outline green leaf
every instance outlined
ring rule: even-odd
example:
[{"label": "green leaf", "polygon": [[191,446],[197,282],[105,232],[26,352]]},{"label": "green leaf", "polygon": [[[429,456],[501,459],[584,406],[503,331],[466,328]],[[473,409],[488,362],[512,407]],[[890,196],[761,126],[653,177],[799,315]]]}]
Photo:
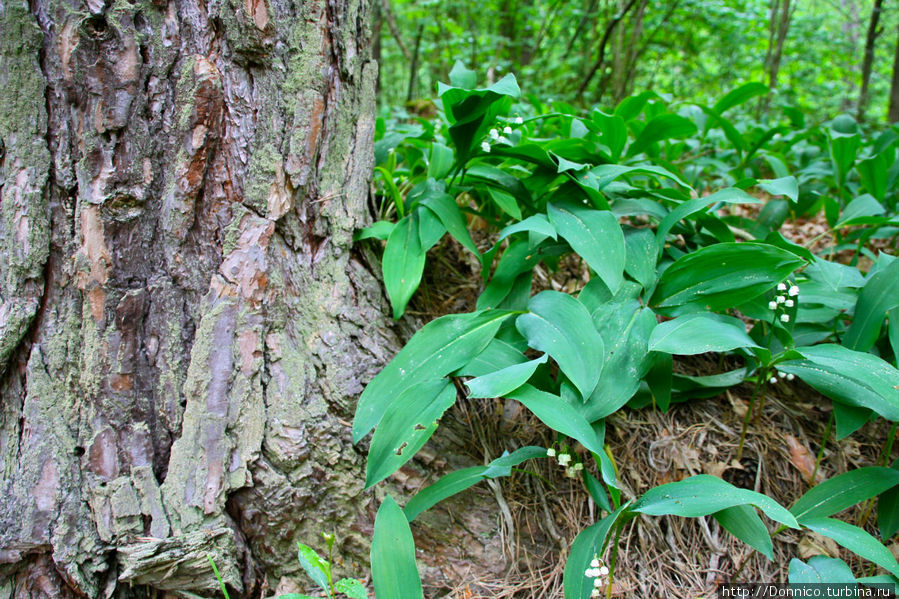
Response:
[{"label": "green leaf", "polygon": [[513,240],[502,254],[495,271],[488,285],[478,298],[476,308],[481,309],[497,307],[510,294],[519,276],[531,271],[541,258],[541,254],[533,249],[526,240]]},{"label": "green leaf", "polygon": [[481,256],[470,235],[464,218],[458,206],[452,196],[440,191],[428,195],[420,202],[434,212],[448,232],[462,245],[477,256]]},{"label": "green leaf", "polygon": [[599,480],[586,470],[582,470],[582,480],[590,496],[600,509],[611,512],[613,508],[610,503],[608,497]]},{"label": "green leaf", "polygon": [[377,221],[368,227],[358,230],[354,235],[354,241],[360,241],[364,239],[373,238],[384,240],[388,239],[396,224],[388,221]]},{"label": "green leaf", "polygon": [[515,197],[509,193],[503,190],[488,186],[486,187],[488,194],[493,201],[502,211],[519,221],[522,216],[520,208]]},{"label": "green leaf", "polygon": [[356,444],[380,421],[389,406],[397,396],[413,386],[426,381],[438,380],[466,365],[490,343],[503,321],[513,313],[506,311],[488,310],[473,313],[448,315],[434,320],[418,331],[388,365],[366,386],[358,402],[353,427],[353,440]]},{"label": "green leaf", "polygon": [[865,217],[878,216],[882,215],[886,212],[884,207],[872,196],[867,193],[855,198],[845,207],[836,223],[835,227],[842,227],[858,223],[861,224],[865,221]]},{"label": "green leaf", "polygon": [[335,584],[335,591],[342,593],[351,599],[368,599],[367,591],[361,581],[353,578],[345,578],[338,580]]},{"label": "green leaf", "polygon": [[817,533],[832,539],[842,546],[852,551],[861,557],[880,566],[895,576],[899,576],[899,564],[887,548],[864,530],[856,526],[831,518],[821,518],[813,519],[807,518],[802,522],[803,526]]},{"label": "green leaf", "polygon": [[425,207],[416,205],[413,216],[417,218],[421,251],[425,253],[433,247],[443,236],[446,232],[446,228],[435,213]]},{"label": "green leaf", "polygon": [[614,413],[626,403],[639,389],[640,381],[647,373],[651,365],[652,358],[647,349],[650,336],[657,323],[655,315],[634,299],[621,299],[602,306],[593,313],[594,324],[604,340],[605,349],[601,374],[595,389],[584,405],[582,412],[587,420],[593,422]]},{"label": "green leaf", "polygon": [[696,475],[681,481],[662,485],[651,489],[633,504],[631,510],[652,515],[674,515],[686,517],[697,517],[712,514],[736,505],[753,505],[759,508],[771,519],[793,528],[799,528],[795,518],[790,512],[768,497],[760,493],[736,487],[719,478],[708,475]]},{"label": "green leaf", "polygon": [[795,177],[791,176],[770,180],[759,180],[757,186],[772,196],[785,196],[789,198],[794,202],[798,201],[798,183]]},{"label": "green leaf", "polygon": [[591,316],[584,305],[568,294],[549,290],[538,294],[529,300],[529,313],[520,315],[516,320],[516,327],[527,340],[530,347],[549,354],[558,363],[559,367],[578,389],[583,398],[589,397],[596,385],[602,369],[604,346],[602,339],[594,327]]},{"label": "green leaf", "polygon": [[389,235],[382,262],[382,274],[385,282],[385,286],[393,308],[393,316],[396,320],[404,313],[405,308],[419,284],[425,263],[425,253],[421,246],[419,235],[418,215],[413,213],[400,220]]},{"label": "green leaf", "polygon": [[845,288],[859,288],[864,286],[865,282],[864,278],[856,267],[841,264],[841,263],[828,261],[822,258],[817,258],[804,270],[804,274],[813,280],[826,284],[832,291],[836,292]]},{"label": "green leaf", "polygon": [[581,531],[573,541],[563,574],[564,599],[588,599],[594,588],[593,579],[586,576],[585,572],[594,556],[601,556],[606,545],[610,534],[627,508],[626,503],[604,518]]},{"label": "green leaf", "polygon": [[721,98],[713,107],[716,112],[721,114],[733,107],[737,106],[744,103],[750,99],[757,96],[767,94],[770,88],[759,82],[749,82],[734,89]]},{"label": "green leaf", "polygon": [[535,458],[546,457],[546,448],[533,446],[526,446],[494,460],[485,466],[476,466],[455,471],[446,475],[435,483],[421,490],[409,501],[404,509],[404,513],[410,522],[423,512],[429,509],[441,501],[466,489],[488,478],[496,478],[510,475],[511,468],[529,459]]},{"label": "green leaf", "polygon": [[810,558],[807,565],[794,557],[790,562],[789,569],[789,583],[794,584],[857,584],[857,581],[848,565],[841,559],[817,555]]},{"label": "green leaf", "polygon": [[545,424],[554,430],[577,440],[589,450],[597,454],[604,454],[604,449],[594,430],[587,421],[559,396],[544,392],[526,384],[509,394],[509,398],[519,401]]},{"label": "green leaf", "polygon": [[801,496],[790,509],[800,524],[806,519],[827,517],[877,495],[899,484],[899,470],[880,467],[865,467],[846,472],[820,483]]},{"label": "green leaf", "polygon": [[663,273],[653,296],[651,304],[661,307],[673,307],[691,304],[715,311],[720,311],[746,302],[764,293],[782,281],[805,262],[788,251],[764,243],[747,242],[743,243],[721,243],[700,249],[677,260]]},{"label": "green leaf", "polygon": [[516,389],[528,381],[540,364],[546,363],[549,356],[545,354],[539,358],[519,364],[512,365],[478,377],[471,380],[466,383],[469,389],[469,396],[476,398],[492,398],[503,397],[508,393]]},{"label": "green leaf", "polygon": [[427,177],[436,180],[441,180],[448,176],[454,164],[454,154],[451,148],[439,142],[433,142],[430,147],[429,152]]},{"label": "green leaf", "polygon": [[461,88],[471,89],[476,87],[477,83],[477,76],[475,71],[468,69],[461,61],[456,60],[449,74],[451,85]]},{"label": "green leaf", "polygon": [[832,343],[813,346],[795,348],[806,360],[791,360],[779,363],[777,367],[781,371],[794,374],[823,394],[834,400],[858,407],[867,408],[892,421],[899,421],[899,371],[888,363],[874,355],[854,351]]},{"label": "green leaf", "polygon": [[655,327],[649,340],[649,350],[681,355],[693,355],[708,352],[722,352],[744,347],[760,347],[746,334],[745,324],[737,318],[709,313],[700,313],[680,316],[674,319],[660,324]]},{"label": "green leaf", "polygon": [[393,473],[417,453],[437,428],[437,421],[456,400],[456,388],[448,378],[428,381],[412,386],[393,400],[375,430],[369,451],[366,467],[366,488],[370,487]]},{"label": "green leaf", "polygon": [[677,114],[663,114],[650,120],[628,148],[626,156],[631,157],[646,151],[655,143],[661,141],[669,139],[682,139],[692,136],[698,131],[694,122]]},{"label": "green leaf", "polygon": [[523,353],[517,348],[505,340],[495,338],[476,356],[467,364],[454,373],[455,376],[465,376],[478,377],[492,373],[499,369],[528,361]]},{"label": "green leaf", "polygon": [[848,348],[860,351],[867,351],[873,346],[880,334],[880,330],[888,311],[899,306],[899,260],[893,260],[887,267],[871,275],[861,291],[855,311],[852,323],[843,339],[843,344]]},{"label": "green leaf", "polygon": [[549,203],[547,209],[549,220],[558,232],[587,263],[607,285],[613,293],[617,290],[623,279],[626,249],[624,235],[616,217],[611,212],[592,209],[572,201]]},{"label": "green leaf", "polygon": [[537,214],[518,222],[505,227],[501,230],[497,243],[501,241],[512,234],[525,231],[534,233],[543,238],[548,238],[557,239],[557,234],[555,229],[544,214]]},{"label": "green leaf", "polygon": [[649,165],[630,166],[606,164],[595,167],[589,172],[597,179],[597,189],[602,189],[623,175],[648,175],[658,181],[662,178],[668,178],[684,188],[691,189],[691,187],[679,177],[673,173],[661,167]]},{"label": "green leaf", "polygon": [[298,559],[300,564],[303,569],[312,580],[330,596],[330,585],[331,575],[330,564],[317,554],[315,550],[308,546],[298,542]]},{"label": "green leaf", "polygon": [[889,178],[888,169],[889,165],[885,153],[880,153],[871,158],[857,163],[856,168],[865,189],[880,202],[885,202]]},{"label": "green leaf", "polygon": [[391,496],[387,495],[380,506],[376,518],[370,556],[372,577],[376,596],[385,599],[423,599],[423,591],[415,560],[415,546],[407,518]]},{"label": "green leaf", "polygon": [[652,289],[657,279],[656,271],[657,257],[655,236],[649,228],[639,229],[628,228],[625,232],[626,253],[625,264],[625,272],[631,276],[647,290]]},{"label": "green leaf", "polygon": [[745,504],[733,506],[712,514],[723,528],[748,545],[754,548],[771,560],[773,559],[773,544],[767,529],[754,508]]},{"label": "green leaf", "polygon": [[720,203],[757,203],[761,201],[736,188],[726,188],[704,197],[695,198],[681,204],[661,220],[656,234],[659,256],[663,252],[667,234],[679,221],[714,204]]},{"label": "green leaf", "polygon": [[[882,493],[878,498],[877,508],[878,526],[881,536],[884,541],[889,540],[899,529],[899,487],[893,487]],[[892,464],[891,469],[899,471],[899,459]]]}]

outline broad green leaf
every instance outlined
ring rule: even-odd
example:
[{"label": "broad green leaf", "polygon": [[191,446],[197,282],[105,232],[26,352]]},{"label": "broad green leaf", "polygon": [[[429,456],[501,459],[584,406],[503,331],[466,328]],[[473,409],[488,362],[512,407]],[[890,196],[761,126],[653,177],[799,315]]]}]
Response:
[{"label": "broad green leaf", "polygon": [[626,123],[637,117],[644,108],[649,100],[653,98],[659,98],[658,94],[652,91],[645,91],[624,99],[616,106],[614,114],[621,117]]},{"label": "broad green leaf", "polygon": [[530,246],[527,240],[514,240],[502,254],[488,285],[478,298],[477,303],[477,309],[493,308],[499,306],[512,290],[520,275],[530,272],[541,259],[541,254]]},{"label": "broad green leaf", "polygon": [[330,564],[317,554],[315,550],[308,546],[298,542],[298,559],[302,568],[313,581],[328,594],[330,591],[330,583],[331,577]]},{"label": "broad green leaf", "polygon": [[746,302],[764,293],[782,281],[805,262],[788,251],[764,243],[747,242],[743,243],[721,243],[700,249],[677,260],[662,275],[650,304],[661,307],[673,307],[691,304],[713,311],[720,311]]},{"label": "broad green leaf", "polygon": [[868,194],[864,194],[852,200],[842,211],[839,218],[836,223],[835,227],[842,227],[855,224],[861,224],[866,221],[865,217],[880,216],[886,212],[885,208],[872,196]]},{"label": "broad green leaf", "polygon": [[546,448],[534,446],[527,446],[496,459],[486,466],[477,466],[458,470],[446,475],[435,483],[421,490],[409,501],[404,509],[404,513],[410,522],[423,512],[429,509],[441,501],[466,489],[488,478],[496,478],[510,475],[511,468],[529,459],[535,458],[546,457]]},{"label": "broad green leaf", "polygon": [[609,501],[608,497],[599,480],[586,470],[582,470],[582,480],[590,496],[600,509],[611,512],[613,509]]},{"label": "broad green leaf", "polygon": [[886,198],[887,186],[889,181],[888,168],[889,165],[885,154],[881,153],[867,160],[861,161],[856,164],[856,169],[860,176],[863,185],[866,190],[880,202],[884,202]]},{"label": "broad green leaf", "polygon": [[889,550],[885,546],[864,530],[856,526],[831,518],[822,518],[812,519],[808,518],[801,522],[803,526],[817,533],[830,538],[861,557],[880,566],[895,576],[899,576],[899,565]]},{"label": "broad green leaf", "polygon": [[569,295],[564,293],[548,290],[538,294],[529,300],[529,313],[520,315],[516,320],[516,327],[527,340],[530,347],[548,354],[558,363],[559,367],[578,389],[583,398],[589,397],[596,385],[603,367],[604,344],[602,339],[594,327],[592,319],[585,306]]},{"label": "broad green leaf", "polygon": [[673,385],[673,359],[671,354],[663,353],[651,353],[652,361],[650,369],[645,377],[646,382],[657,407],[666,413],[670,405]]},{"label": "broad green leaf", "polygon": [[594,588],[593,579],[586,576],[585,572],[594,556],[601,556],[611,533],[618,522],[627,508],[626,503],[604,518],[581,531],[572,543],[563,574],[564,599],[585,599],[589,598]]},{"label": "broad green leaf", "polygon": [[507,237],[515,233],[524,231],[536,233],[544,238],[548,238],[557,239],[557,234],[555,229],[544,214],[536,214],[521,221],[505,227],[500,231],[500,235],[497,242],[498,243]]},{"label": "broad green leaf", "polygon": [[839,345],[823,344],[814,346],[795,348],[806,360],[790,360],[778,364],[778,369],[796,375],[820,392],[835,400],[857,407],[867,408],[892,421],[899,421],[899,370],[874,355],[851,350]]},{"label": "broad green leaf", "polygon": [[[877,506],[878,526],[882,539],[885,541],[889,540],[899,529],[899,487],[893,487],[879,495]],[[892,464],[890,469],[899,471],[899,459]]]},{"label": "broad green leaf", "polygon": [[416,206],[412,216],[418,220],[419,238],[421,251],[425,253],[433,247],[443,236],[447,232],[446,228],[437,215],[433,211],[423,207]]},{"label": "broad green leaf", "polygon": [[495,337],[484,349],[467,364],[453,374],[457,376],[464,376],[479,377],[516,364],[520,364],[527,361],[522,351],[506,341]]},{"label": "broad green leaf", "polygon": [[615,300],[597,310],[592,314],[594,323],[604,341],[603,369],[595,389],[583,406],[582,412],[588,421],[593,422],[612,414],[626,404],[639,388],[641,379],[645,376],[651,366],[652,358],[647,349],[650,336],[657,323],[655,315],[634,299]]},{"label": "broad green leaf", "polygon": [[335,584],[335,591],[342,593],[351,599],[368,599],[367,591],[361,581],[353,578],[345,578],[338,580]]},{"label": "broad green leaf", "polygon": [[807,565],[795,557],[790,561],[789,570],[789,583],[794,584],[857,584],[857,581],[848,565],[841,559],[817,555],[811,557]]},{"label": "broad green leaf", "polygon": [[486,188],[490,197],[502,211],[519,221],[522,216],[520,208],[516,199],[513,195],[503,190],[488,186]]},{"label": "broad green leaf", "polygon": [[423,599],[423,591],[415,560],[415,546],[407,518],[391,496],[387,495],[380,506],[376,517],[370,554],[372,578],[376,597],[388,599]]},{"label": "broad green leaf", "polygon": [[541,391],[530,385],[526,384],[508,395],[509,399],[514,399],[522,403],[527,409],[533,413],[545,424],[554,430],[577,440],[589,450],[597,454],[601,454],[605,452],[594,430],[587,421],[559,396]]},{"label": "broad green leaf", "polygon": [[458,206],[452,196],[441,191],[430,194],[422,200],[422,204],[434,212],[448,232],[462,245],[477,256],[481,256],[468,231],[465,220]]},{"label": "broad green leaf", "polygon": [[869,350],[874,344],[879,336],[881,327],[888,311],[899,306],[899,260],[893,260],[887,267],[870,276],[860,293],[852,323],[843,339],[843,344],[848,348],[863,351]]},{"label": "broad green leaf", "polygon": [[471,89],[476,87],[477,83],[477,76],[475,71],[468,69],[461,61],[456,60],[449,74],[451,85],[462,88]]},{"label": "broad green leaf", "polygon": [[418,331],[388,365],[366,386],[358,402],[353,427],[353,439],[356,444],[378,423],[393,400],[410,387],[429,380],[438,380],[468,363],[483,350],[493,338],[503,321],[513,313],[506,311],[488,310],[466,314],[448,315],[434,320]]},{"label": "broad green leaf", "polygon": [[624,119],[617,115],[608,115],[597,109],[594,109],[591,114],[594,123],[598,125],[602,133],[600,141],[609,148],[612,161],[617,162],[620,158],[622,152],[627,140],[627,130]]},{"label": "broad green leaf", "polygon": [[657,280],[656,271],[657,257],[655,236],[649,228],[639,229],[628,228],[625,232],[626,253],[625,266],[625,272],[631,276],[647,290],[651,290]]},{"label": "broad green leaf", "polygon": [[429,151],[428,168],[427,176],[436,180],[441,180],[449,174],[452,168],[454,161],[454,154],[452,149],[441,143],[437,142],[433,142],[430,147]]},{"label": "broad green leaf", "polygon": [[872,419],[873,411],[866,408],[861,408],[836,401],[832,401],[832,406],[837,440],[841,440],[855,432]]},{"label": "broad green leaf", "polygon": [[718,203],[757,203],[761,201],[736,188],[726,188],[704,197],[695,198],[681,204],[661,220],[656,234],[659,256],[663,252],[668,232],[681,220],[708,207]]},{"label": "broad green leaf", "polygon": [[599,277],[595,277],[590,280],[578,294],[578,300],[586,306],[591,314],[601,306],[612,299],[613,295],[606,284]]},{"label": "broad green leaf", "polygon": [[754,548],[771,560],[773,559],[773,544],[769,532],[753,507],[745,504],[733,506],[712,514],[723,528],[748,545]]},{"label": "broad green leaf", "polygon": [[834,292],[844,288],[859,288],[864,286],[865,282],[864,278],[856,267],[841,264],[841,263],[828,261],[822,258],[818,258],[807,267],[803,273],[811,279],[825,284]]},{"label": "broad green leaf", "polygon": [[414,213],[400,220],[389,235],[383,256],[382,271],[386,289],[392,305],[394,319],[398,319],[403,313],[405,308],[419,284],[425,263],[425,253],[421,246],[419,235],[418,216]]},{"label": "broad green leaf", "polygon": [[713,107],[715,111],[721,114],[733,107],[737,106],[744,103],[750,99],[757,96],[767,94],[770,88],[759,82],[749,82],[734,89],[729,92],[717,102]]},{"label": "broad green leaf", "polygon": [[368,227],[358,230],[354,236],[354,241],[358,241],[370,238],[374,238],[382,240],[388,239],[396,224],[388,221],[377,221]]},{"label": "broad green leaf", "polygon": [[558,232],[598,275],[607,285],[613,293],[617,290],[623,279],[626,249],[624,235],[616,217],[611,212],[592,209],[572,201],[547,204],[547,211],[549,220]]},{"label": "broad green leaf", "polygon": [[700,313],[680,316],[656,326],[649,340],[649,350],[681,355],[693,355],[708,352],[722,352],[744,347],[759,347],[746,333],[745,324],[737,318],[709,313]]},{"label": "broad green leaf", "polygon": [[674,515],[686,517],[696,517],[708,515],[739,505],[753,505],[759,508],[771,519],[793,528],[798,528],[798,524],[794,516],[775,501],[760,493],[736,487],[719,478],[708,475],[696,475],[681,481],[662,485],[649,490],[633,504],[632,510],[650,515]]},{"label": "broad green leaf", "polygon": [[626,175],[646,175],[650,176],[658,181],[662,178],[666,178],[673,181],[684,188],[691,189],[691,187],[679,177],[673,173],[661,167],[649,165],[630,166],[622,165],[600,165],[591,169],[590,174],[596,178],[597,184],[597,188],[601,190],[620,177]]},{"label": "broad green leaf", "polygon": [[637,137],[629,146],[626,155],[631,157],[646,151],[655,143],[661,141],[669,139],[682,139],[694,135],[697,131],[696,125],[691,120],[675,114],[663,114],[650,120]]},{"label": "broad green leaf", "polygon": [[757,186],[772,196],[785,196],[789,198],[794,202],[798,201],[799,192],[798,187],[798,183],[795,177],[791,176],[770,180],[759,180]]},{"label": "broad green leaf", "polygon": [[547,362],[549,356],[545,354],[539,358],[522,363],[509,366],[475,378],[465,383],[469,389],[469,396],[476,398],[492,398],[503,397],[508,393],[518,388],[529,380],[539,365]]},{"label": "broad green leaf", "polygon": [[415,455],[427,441],[436,429],[438,420],[448,408],[452,406],[456,398],[456,388],[449,379],[435,379],[411,386],[393,400],[376,428],[371,442],[366,467],[366,489],[392,474]]},{"label": "broad green leaf", "polygon": [[811,489],[799,498],[790,510],[800,523],[809,518],[823,518],[837,513],[860,502],[875,496],[899,484],[899,470],[880,467],[865,467],[849,471],[822,482]]}]

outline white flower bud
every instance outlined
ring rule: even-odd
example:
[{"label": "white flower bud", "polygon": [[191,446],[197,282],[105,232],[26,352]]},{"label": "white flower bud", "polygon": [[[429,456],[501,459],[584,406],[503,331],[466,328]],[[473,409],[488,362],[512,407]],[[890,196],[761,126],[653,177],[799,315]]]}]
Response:
[{"label": "white flower bud", "polygon": [[600,578],[596,578],[595,580],[594,578],[594,587],[595,589],[599,589],[602,585],[602,581]]},{"label": "white flower bud", "polygon": [[556,450],[553,448],[548,448],[546,451],[547,458],[548,457],[555,457],[556,455]]},{"label": "white flower bud", "polygon": [[787,323],[788,321],[789,323],[790,318],[788,314],[781,314],[780,317],[781,322]]},{"label": "white flower bud", "polygon": [[795,375],[791,373],[790,373],[786,375],[786,379],[789,381],[791,381],[795,379]]},{"label": "white flower bud", "polygon": [[603,566],[599,568],[599,575],[603,577],[607,576],[609,574],[609,570],[607,566]]},{"label": "white flower bud", "polygon": [[499,133],[497,129],[494,128],[489,130],[489,136],[493,139],[498,139],[499,137]]},{"label": "white flower bud", "polygon": [[483,152],[489,153],[490,151],[490,144],[486,141],[485,141],[481,143],[481,148]]},{"label": "white flower bud", "polygon": [[600,567],[600,563],[598,559],[596,558],[594,558],[590,563],[591,568],[598,568]]},{"label": "white flower bud", "polygon": [[588,577],[593,578],[594,576],[594,572],[593,568],[589,568],[585,570],[585,576]]},{"label": "white flower bud", "polygon": [[777,377],[773,376],[769,378],[769,383],[773,384],[777,384],[778,380]]},{"label": "white flower bud", "polygon": [[573,470],[577,472],[583,470],[583,464],[579,462],[573,465]]},{"label": "white flower bud", "polygon": [[506,126],[505,128],[504,126],[503,133],[506,134],[511,134],[513,130],[512,129],[510,126]]},{"label": "white flower bud", "polygon": [[593,598],[597,598],[601,597],[601,593],[599,589],[594,588],[594,589],[591,593],[590,597]]},{"label": "white flower bud", "polygon": [[562,453],[564,454],[559,454],[558,459],[559,464],[563,466],[567,466],[571,459],[571,455],[566,453]]},{"label": "white flower bud", "polygon": [[785,301],[785,306],[788,307],[793,307],[794,305],[794,300],[790,299],[789,299]]},{"label": "white flower bud", "polygon": [[794,297],[798,295],[800,290],[798,286],[793,285],[789,288],[788,293],[789,296]]},{"label": "white flower bud", "polygon": [[779,291],[783,291],[787,290],[787,286],[783,283],[779,283],[777,286],[777,288]]},{"label": "white flower bud", "polygon": [[514,118],[514,123],[518,125],[523,124],[523,118],[519,116],[518,116]]},{"label": "white flower bud", "polygon": [[777,296],[776,300],[778,304],[779,303],[785,303],[787,299],[785,296]]},{"label": "white flower bud", "polygon": [[769,309],[772,310],[776,310],[778,305],[776,301],[770,301],[768,304]]}]

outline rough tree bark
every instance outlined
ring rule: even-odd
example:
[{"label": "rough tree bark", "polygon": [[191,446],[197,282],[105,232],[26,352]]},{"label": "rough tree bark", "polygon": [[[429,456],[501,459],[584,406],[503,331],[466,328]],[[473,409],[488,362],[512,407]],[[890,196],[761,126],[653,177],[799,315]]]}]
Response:
[{"label": "rough tree bark", "polygon": [[381,287],[350,249],[352,231],[363,221],[371,160],[376,66],[369,60],[368,0],[0,0],[0,452],[0,597],[153,596],[217,593],[206,555],[212,556],[233,593],[257,597],[296,569],[296,540],[315,539],[322,527],[342,532],[344,556],[363,555],[361,456],[349,442],[352,399],[397,344],[383,318]]}]

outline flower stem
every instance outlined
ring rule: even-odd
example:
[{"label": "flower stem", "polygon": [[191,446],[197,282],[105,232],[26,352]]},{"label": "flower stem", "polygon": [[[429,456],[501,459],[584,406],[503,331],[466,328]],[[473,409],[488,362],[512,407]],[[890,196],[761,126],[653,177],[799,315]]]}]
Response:
[{"label": "flower stem", "polygon": [[830,434],[834,420],[834,412],[831,410],[822,441],[817,454],[814,468],[809,481],[808,481],[810,485],[814,485],[816,477],[823,455],[824,450]]},{"label": "flower stem", "polygon": [[606,599],[610,599],[612,595],[614,576],[617,561],[617,557],[620,538],[623,529],[623,525],[619,525],[616,530],[614,542],[610,559],[609,572],[609,577],[607,585]]}]

